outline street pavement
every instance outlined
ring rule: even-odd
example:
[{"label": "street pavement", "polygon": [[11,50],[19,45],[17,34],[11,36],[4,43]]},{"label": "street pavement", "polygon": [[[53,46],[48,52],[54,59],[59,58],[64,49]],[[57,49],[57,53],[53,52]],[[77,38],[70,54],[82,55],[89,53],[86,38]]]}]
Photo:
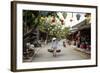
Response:
[{"label": "street pavement", "polygon": [[40,48],[38,52],[34,57],[33,55],[32,62],[39,62],[52,61],[60,61],[73,60],[81,60],[90,59],[90,55],[76,50],[74,49],[76,48],[71,45],[66,44],[66,47],[63,47],[63,40],[62,40],[60,41],[59,42],[59,49],[61,49],[61,52],[56,54],[58,55],[55,57],[54,57],[52,53],[48,52],[48,49],[52,48],[51,47],[51,43],[45,44],[47,45],[41,45],[43,46],[38,48]]}]

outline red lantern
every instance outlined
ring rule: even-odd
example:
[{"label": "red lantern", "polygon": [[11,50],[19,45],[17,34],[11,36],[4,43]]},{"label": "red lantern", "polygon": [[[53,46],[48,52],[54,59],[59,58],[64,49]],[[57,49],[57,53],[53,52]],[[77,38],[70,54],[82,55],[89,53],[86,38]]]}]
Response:
[{"label": "red lantern", "polygon": [[64,20],[60,19],[62,26],[64,24]]},{"label": "red lantern", "polygon": [[71,22],[74,20],[70,19],[70,23]]},{"label": "red lantern", "polygon": [[56,21],[53,19],[52,22],[53,23]]},{"label": "red lantern", "polygon": [[55,21],[55,16],[53,16],[52,23],[56,22]]}]

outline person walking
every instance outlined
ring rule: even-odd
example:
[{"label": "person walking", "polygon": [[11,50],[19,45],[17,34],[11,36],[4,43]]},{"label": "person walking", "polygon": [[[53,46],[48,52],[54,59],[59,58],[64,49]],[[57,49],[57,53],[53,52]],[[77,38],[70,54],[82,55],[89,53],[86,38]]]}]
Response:
[{"label": "person walking", "polygon": [[53,54],[54,58],[56,56],[56,52],[58,43],[58,40],[55,38],[52,39],[52,44]]},{"label": "person walking", "polygon": [[63,47],[66,47],[66,43],[67,42],[63,41]]}]

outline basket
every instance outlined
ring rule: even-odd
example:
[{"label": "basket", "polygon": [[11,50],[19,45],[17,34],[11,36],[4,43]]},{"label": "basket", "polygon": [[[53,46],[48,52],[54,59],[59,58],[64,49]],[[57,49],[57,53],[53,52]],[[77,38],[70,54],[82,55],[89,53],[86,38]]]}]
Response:
[{"label": "basket", "polygon": [[[47,51],[52,53],[54,50],[52,49],[47,49],[49,50]],[[58,53],[62,51],[59,49],[56,50],[57,54]]]},{"label": "basket", "polygon": [[48,49],[48,52],[53,52],[55,50],[51,49]]},{"label": "basket", "polygon": [[57,49],[56,52],[58,52],[58,53],[62,51],[59,49]]}]

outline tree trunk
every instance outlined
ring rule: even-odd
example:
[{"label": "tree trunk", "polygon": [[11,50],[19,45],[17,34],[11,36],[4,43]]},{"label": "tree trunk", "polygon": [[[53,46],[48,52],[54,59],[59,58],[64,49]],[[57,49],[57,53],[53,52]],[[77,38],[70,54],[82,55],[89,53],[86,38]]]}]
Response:
[{"label": "tree trunk", "polygon": [[46,44],[47,44],[48,38],[48,31],[47,33],[45,43]]}]

